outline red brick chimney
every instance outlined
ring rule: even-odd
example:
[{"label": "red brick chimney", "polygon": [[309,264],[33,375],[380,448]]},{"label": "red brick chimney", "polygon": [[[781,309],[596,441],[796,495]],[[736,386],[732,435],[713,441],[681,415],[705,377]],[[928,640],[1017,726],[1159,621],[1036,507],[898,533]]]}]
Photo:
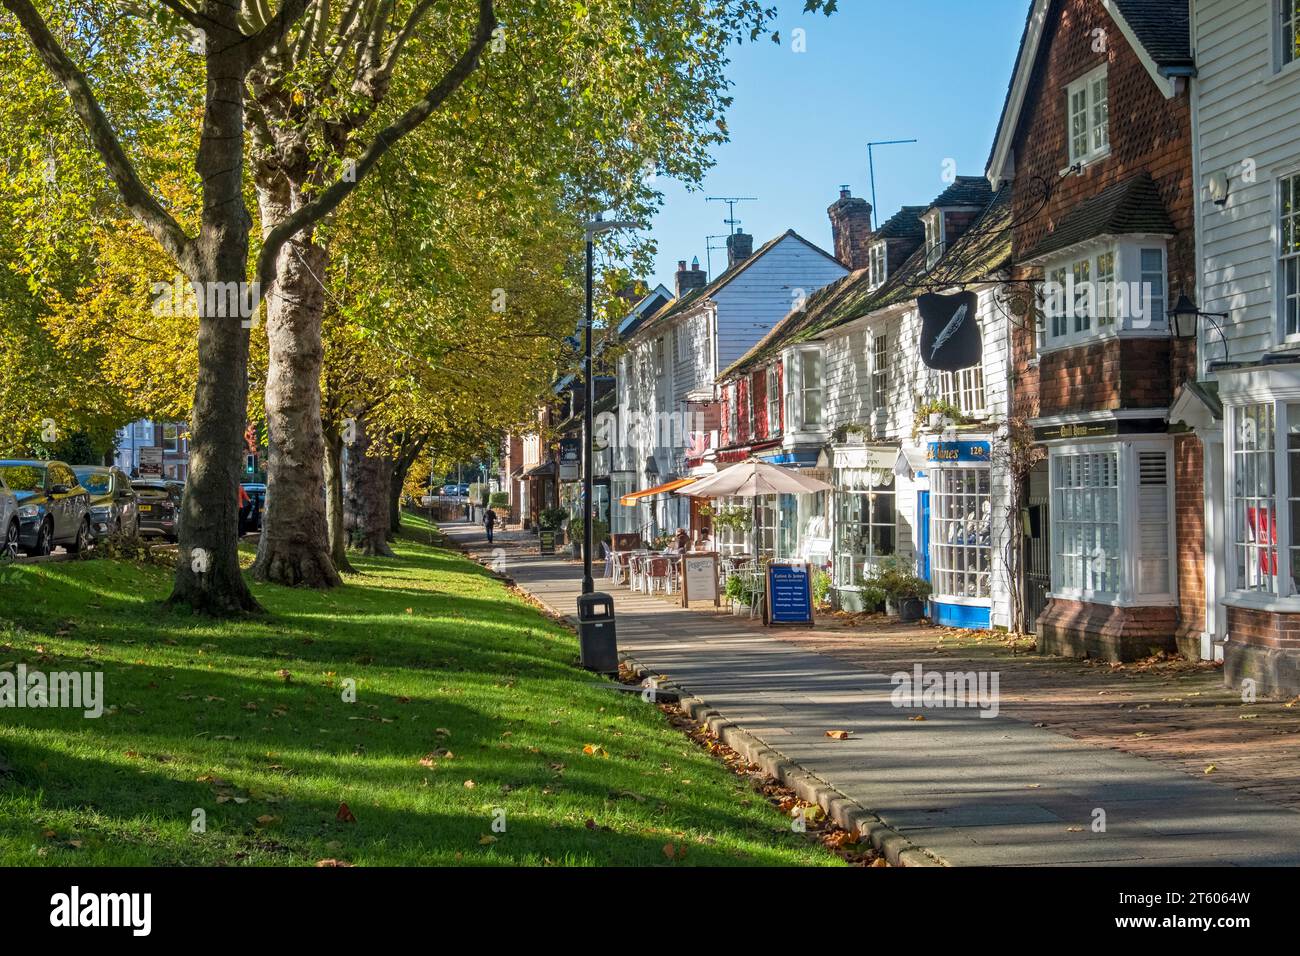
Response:
[{"label": "red brick chimney", "polygon": [[707,283],[707,274],[700,268],[698,257],[694,257],[689,271],[685,260],[679,260],[676,276],[676,295],[680,299],[692,291],[704,287]]},{"label": "red brick chimney", "polygon": [[863,199],[852,197],[849,186],[841,186],[840,198],[827,209],[832,228],[834,254],[839,261],[851,270],[866,268],[869,263],[869,250],[872,236],[871,205]]}]

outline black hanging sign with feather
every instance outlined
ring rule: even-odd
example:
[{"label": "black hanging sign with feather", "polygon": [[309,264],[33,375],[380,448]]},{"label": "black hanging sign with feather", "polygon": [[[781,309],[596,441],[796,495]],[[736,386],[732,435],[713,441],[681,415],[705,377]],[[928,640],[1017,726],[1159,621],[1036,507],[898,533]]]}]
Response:
[{"label": "black hanging sign with feather", "polygon": [[920,295],[917,300],[921,318],[920,351],[923,363],[928,367],[944,371],[954,371],[979,364],[982,360],[982,338],[977,317],[978,302],[976,293],[968,291],[951,295],[944,295],[929,293]]}]

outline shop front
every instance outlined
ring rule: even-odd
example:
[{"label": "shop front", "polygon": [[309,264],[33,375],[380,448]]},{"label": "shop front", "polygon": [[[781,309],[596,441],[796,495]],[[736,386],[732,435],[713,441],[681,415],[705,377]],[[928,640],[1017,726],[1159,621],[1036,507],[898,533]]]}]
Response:
[{"label": "shop front", "polygon": [[932,621],[940,625],[983,629],[991,627],[994,558],[993,539],[994,510],[991,441],[979,438],[948,441],[936,440],[926,444],[925,466],[930,488],[919,493],[920,522],[928,543],[926,567],[932,588],[930,607]]},{"label": "shop front", "polygon": [[906,483],[894,472],[900,449],[895,445],[838,445],[832,447],[830,458],[833,493],[832,583],[834,602],[837,608],[852,611],[866,610],[861,591],[864,570],[880,559],[900,551],[899,530],[899,485]]}]

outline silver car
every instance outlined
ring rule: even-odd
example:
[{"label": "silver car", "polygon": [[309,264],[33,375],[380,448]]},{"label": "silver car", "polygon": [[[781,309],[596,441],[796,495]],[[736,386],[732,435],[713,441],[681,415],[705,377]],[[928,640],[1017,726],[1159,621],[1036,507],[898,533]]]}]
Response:
[{"label": "silver car", "polygon": [[73,470],[80,484],[90,495],[90,519],[92,536],[97,542],[112,535],[126,535],[132,537],[139,535],[139,514],[137,509],[136,494],[126,473],[117,467],[93,466],[74,466]]},{"label": "silver car", "polygon": [[17,511],[17,500],[0,475],[0,527],[3,531],[3,542],[0,546],[0,560],[16,557],[19,549],[20,531],[20,523]]}]

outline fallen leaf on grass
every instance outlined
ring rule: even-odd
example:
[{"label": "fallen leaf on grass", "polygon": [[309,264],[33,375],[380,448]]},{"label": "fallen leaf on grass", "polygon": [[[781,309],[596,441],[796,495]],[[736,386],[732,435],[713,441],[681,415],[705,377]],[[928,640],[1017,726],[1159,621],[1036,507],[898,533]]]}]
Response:
[{"label": "fallen leaf on grass", "polygon": [[677,844],[670,842],[663,846],[662,851],[666,858],[670,860],[680,860],[685,859],[687,852],[687,847],[685,843]]},{"label": "fallen leaf on grass", "polygon": [[279,821],[279,817],[267,814],[269,815],[262,815],[256,818],[257,823],[263,826],[267,826]]},{"label": "fallen leaf on grass", "polygon": [[469,780],[465,780],[463,786],[467,789],[472,789],[476,788],[476,783],[471,779],[467,779]]},{"label": "fallen leaf on grass", "polygon": [[341,802],[336,815],[336,819],[341,822],[350,823],[356,823],[357,819],[349,807],[346,802]]},{"label": "fallen leaf on grass", "polygon": [[593,755],[608,758],[609,755],[605,748],[595,744],[585,744],[582,752],[587,755]]},{"label": "fallen leaf on grass", "polygon": [[490,834],[484,834],[479,838],[478,845],[489,845],[497,842],[497,837]]},{"label": "fallen leaf on grass", "polygon": [[355,864],[340,860],[331,858],[317,861],[315,865],[318,868],[328,868],[353,867]]}]

